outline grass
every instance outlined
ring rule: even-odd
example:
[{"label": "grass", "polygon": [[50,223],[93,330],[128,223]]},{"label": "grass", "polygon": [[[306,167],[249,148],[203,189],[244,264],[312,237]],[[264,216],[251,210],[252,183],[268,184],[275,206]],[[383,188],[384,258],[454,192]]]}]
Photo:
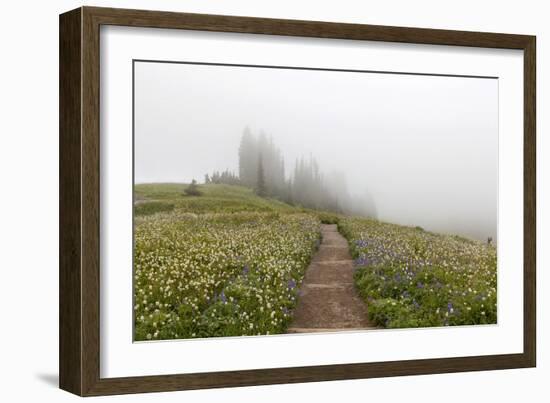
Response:
[{"label": "grass", "polygon": [[189,196],[184,194],[185,184],[141,184],[135,186],[135,246],[134,255],[135,339],[140,340],[249,335],[283,333],[290,322],[297,300],[297,293],[305,271],[320,241],[320,223],[335,224],[348,241],[355,261],[355,284],[359,293],[367,303],[370,319],[380,327],[399,328],[496,323],[496,250],[493,246],[458,236],[435,234],[418,227],[406,227],[358,217],[351,217],[292,206],[277,200],[261,198],[245,187],[216,184],[200,185],[201,196]]},{"label": "grass", "polygon": [[140,203],[135,206],[134,211],[135,216],[145,216],[154,214],[159,212],[163,212],[172,211],[174,208],[174,204],[172,203],[161,201],[151,201],[149,202],[144,202]]},{"label": "grass", "polygon": [[392,328],[458,325],[493,324],[497,322],[497,255],[495,246],[457,236],[432,233],[419,228],[402,226],[361,218],[344,218],[339,221],[339,229],[348,240],[352,254],[355,259],[355,281],[357,289],[368,304],[370,318],[379,326]]},{"label": "grass", "polygon": [[[252,190],[245,187],[220,184],[214,184],[200,185],[201,196],[188,196],[183,192],[188,185],[182,184],[140,184],[135,186],[135,197],[144,204],[149,204],[153,202],[171,204],[176,210],[197,213],[224,213],[248,211],[253,212],[305,212],[306,210],[293,207],[278,200],[261,198],[254,194]],[[135,215],[142,215],[142,210],[138,210]]]},{"label": "grass", "polygon": [[250,335],[283,333],[291,319],[296,302],[297,292],[307,266],[319,243],[320,233],[320,220],[316,215],[274,200],[259,198],[248,189],[234,186],[210,184],[199,186],[203,196],[186,196],[183,192],[185,185],[170,184],[136,185],[136,198],[140,201],[135,210],[134,290],[135,340],[141,340]]}]

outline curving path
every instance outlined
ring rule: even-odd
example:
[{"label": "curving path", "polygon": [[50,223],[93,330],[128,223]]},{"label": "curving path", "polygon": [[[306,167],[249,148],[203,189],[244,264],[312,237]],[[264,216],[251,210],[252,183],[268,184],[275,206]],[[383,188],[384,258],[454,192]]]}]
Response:
[{"label": "curving path", "polygon": [[353,262],[346,239],[338,232],[336,225],[323,224],[321,228],[322,236],[322,241],[319,249],[314,256],[306,272],[299,294],[298,304],[294,312],[293,320],[286,333],[301,333],[367,329],[375,329],[368,319],[366,305],[356,292],[353,281]]}]

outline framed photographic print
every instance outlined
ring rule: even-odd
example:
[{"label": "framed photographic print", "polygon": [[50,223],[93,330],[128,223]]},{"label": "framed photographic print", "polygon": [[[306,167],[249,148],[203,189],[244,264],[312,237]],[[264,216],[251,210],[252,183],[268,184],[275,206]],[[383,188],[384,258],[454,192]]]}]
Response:
[{"label": "framed photographic print", "polygon": [[531,367],[536,365],[535,288],[535,36],[84,7],[60,15],[60,388],[82,396]]}]

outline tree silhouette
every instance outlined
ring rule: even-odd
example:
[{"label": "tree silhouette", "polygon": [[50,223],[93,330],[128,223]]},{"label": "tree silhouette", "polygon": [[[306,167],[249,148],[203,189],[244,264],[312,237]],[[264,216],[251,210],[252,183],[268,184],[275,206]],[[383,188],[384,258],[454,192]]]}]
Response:
[{"label": "tree silhouette", "polygon": [[254,187],[256,183],[257,177],[258,146],[257,140],[248,127],[246,127],[243,132],[238,152],[239,156],[239,178],[245,186]]},{"label": "tree silhouette", "polygon": [[322,171],[316,159],[311,155],[307,158],[301,157],[297,159],[293,170],[286,170],[283,155],[271,136],[262,131],[256,134],[247,126],[242,134],[238,152],[238,161],[239,165],[238,176],[228,171],[221,173],[215,172],[210,176],[211,183],[221,183],[247,186],[263,197],[272,197],[291,204],[314,209],[334,211],[376,217],[376,208],[372,200],[366,192],[364,196],[352,198],[347,186],[345,177],[342,173],[334,171],[327,174]]},{"label": "tree silhouette", "polygon": [[256,192],[259,196],[264,197],[268,196],[267,195],[267,190],[265,180],[265,175],[264,171],[262,154],[260,154],[258,161],[257,177],[256,188]]},{"label": "tree silhouette", "polygon": [[193,179],[191,183],[184,191],[186,195],[191,196],[198,196],[202,195],[202,192],[200,192],[199,187],[195,179]]}]

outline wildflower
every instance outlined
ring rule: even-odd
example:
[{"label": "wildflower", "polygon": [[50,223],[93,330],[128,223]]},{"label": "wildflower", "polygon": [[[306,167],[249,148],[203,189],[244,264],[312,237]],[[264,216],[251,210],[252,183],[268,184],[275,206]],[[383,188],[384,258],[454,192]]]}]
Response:
[{"label": "wildflower", "polygon": [[220,301],[224,303],[224,305],[227,301],[226,295],[225,294],[223,290],[219,296]]},{"label": "wildflower", "polygon": [[447,309],[448,313],[452,313],[451,314],[454,312],[454,308],[452,303],[450,301],[447,305]]}]

